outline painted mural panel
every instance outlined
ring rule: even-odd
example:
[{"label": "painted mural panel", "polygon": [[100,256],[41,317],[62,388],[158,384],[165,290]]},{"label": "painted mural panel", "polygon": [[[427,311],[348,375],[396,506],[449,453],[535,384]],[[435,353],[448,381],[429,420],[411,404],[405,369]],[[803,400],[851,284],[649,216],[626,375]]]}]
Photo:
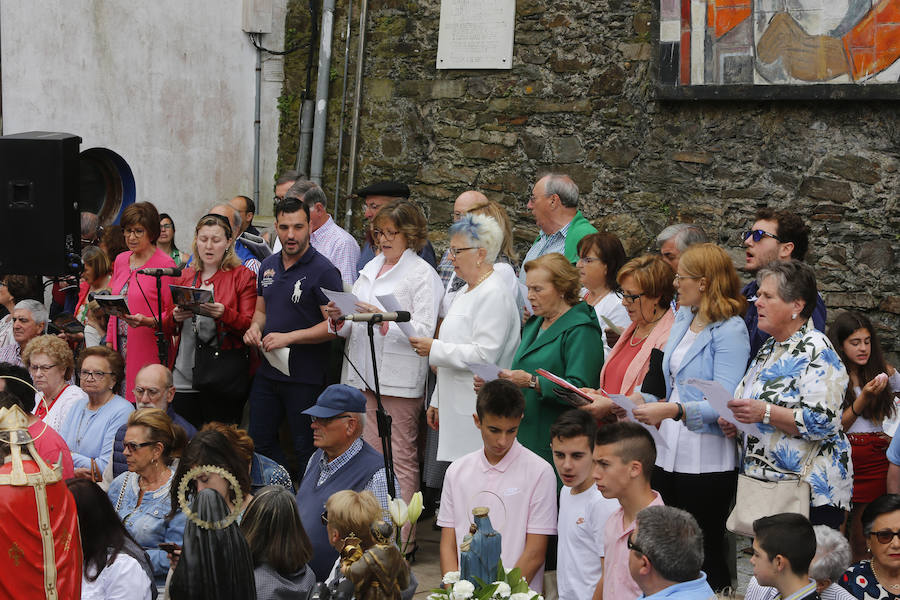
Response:
[{"label": "painted mural panel", "polygon": [[900,0],[660,0],[659,21],[659,80],[661,87],[718,86],[806,86],[820,88],[824,85],[845,88],[893,84],[890,89],[896,88],[900,77]]}]

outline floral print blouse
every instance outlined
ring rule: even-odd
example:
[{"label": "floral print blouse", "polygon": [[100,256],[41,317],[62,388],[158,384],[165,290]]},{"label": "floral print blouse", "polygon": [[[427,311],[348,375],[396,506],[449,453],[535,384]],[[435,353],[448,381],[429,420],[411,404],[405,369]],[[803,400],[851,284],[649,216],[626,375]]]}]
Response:
[{"label": "floral print blouse", "polygon": [[810,452],[814,453],[810,468],[804,478],[811,486],[811,507],[829,505],[849,510],[853,478],[850,444],[841,427],[842,402],[848,381],[846,369],[826,336],[814,328],[810,320],[799,331],[783,342],[770,338],[764,343],[735,392],[735,397],[759,399],[793,410],[799,436],[792,436],[770,425],[757,424],[764,435],[762,439],[746,435],[743,468],[745,474],[757,479],[775,481],[796,477],[776,471],[754,456],[761,457],[785,472],[800,473]]},{"label": "floral print blouse", "polygon": [[896,600],[898,596],[889,592],[877,581],[869,560],[864,560],[849,567],[839,580],[838,584],[858,600]]}]

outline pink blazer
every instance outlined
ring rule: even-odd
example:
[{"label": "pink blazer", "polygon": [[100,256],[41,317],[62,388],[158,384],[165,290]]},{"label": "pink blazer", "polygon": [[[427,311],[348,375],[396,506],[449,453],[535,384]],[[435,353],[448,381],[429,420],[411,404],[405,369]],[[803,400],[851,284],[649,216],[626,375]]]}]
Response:
[{"label": "pink blazer", "polygon": [[[130,269],[129,260],[132,252],[127,251],[120,254],[115,261],[110,286],[113,294],[119,294],[127,281],[127,303],[131,313],[157,317],[157,298],[155,277],[140,275]],[[126,367],[125,397],[134,404],[133,390],[136,373],[145,365],[159,362],[154,329],[149,327],[128,328],[125,357]],[[159,268],[174,267],[175,263],[169,255],[157,248],[156,251],[142,268]],[[176,282],[176,278],[164,277],[162,281],[162,308],[164,313],[173,307],[169,285]],[[107,341],[112,348],[119,351],[116,332],[119,318],[111,317],[108,324]]]},{"label": "pink blazer", "polygon": [[640,385],[649,368],[650,353],[653,348],[663,350],[666,344],[675,319],[675,315],[670,308],[654,328],[641,348],[626,370],[620,390],[610,390],[605,387],[605,373],[608,365],[613,359],[629,341],[636,327],[633,321],[622,334],[605,361],[600,374],[600,387],[611,393],[631,394],[635,387]]}]

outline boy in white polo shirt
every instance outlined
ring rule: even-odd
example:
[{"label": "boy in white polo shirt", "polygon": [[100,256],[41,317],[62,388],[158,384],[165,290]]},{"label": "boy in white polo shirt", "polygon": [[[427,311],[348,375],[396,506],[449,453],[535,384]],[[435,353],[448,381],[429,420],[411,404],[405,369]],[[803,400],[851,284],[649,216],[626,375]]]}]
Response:
[{"label": "boy in white polo shirt", "polygon": [[459,546],[473,521],[472,508],[488,506],[491,525],[502,535],[501,558],[505,568],[519,567],[532,589],[541,591],[548,537],[557,533],[556,480],[552,467],[544,460],[521,445],[515,438],[524,413],[524,398],[518,387],[508,381],[499,379],[484,384],[477,396],[474,423],[481,433],[483,448],[459,458],[451,464],[446,473],[437,524],[443,528],[440,546],[440,564],[442,573],[459,570]]},{"label": "boy in white polo shirt", "polygon": [[617,500],[604,498],[596,486],[592,476],[594,439],[597,427],[594,418],[586,411],[574,409],[562,414],[550,428],[552,453],[555,467],[564,485],[560,491],[559,502],[557,562],[557,587],[560,600],[579,600],[591,597],[602,575],[602,561],[604,554],[604,530],[608,517],[620,507]]}]

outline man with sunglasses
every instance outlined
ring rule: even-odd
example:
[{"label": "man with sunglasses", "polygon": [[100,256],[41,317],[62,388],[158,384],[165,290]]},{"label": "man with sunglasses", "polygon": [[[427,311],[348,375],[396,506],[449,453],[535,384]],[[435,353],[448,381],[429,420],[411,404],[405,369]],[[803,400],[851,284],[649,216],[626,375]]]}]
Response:
[{"label": "man with sunglasses", "polygon": [[692,600],[706,600],[715,597],[715,593],[707,582],[706,574],[700,570],[704,559],[703,533],[694,517],[686,511],[670,506],[650,506],[637,513],[635,528],[627,540],[629,572],[643,593],[643,599]]},{"label": "man with sunglasses", "polygon": [[[327,517],[322,511],[325,503],[332,494],[342,490],[371,491],[381,504],[384,520],[390,523],[389,499],[383,456],[361,438],[365,423],[366,399],[360,390],[344,384],[334,384],[326,388],[314,405],[302,412],[312,418],[313,442],[317,449],[309,460],[298,488],[297,503],[304,529],[312,542],[313,556],[309,563],[316,575],[317,581],[323,581],[330,573],[338,554],[330,543],[326,529]],[[399,484],[396,497],[400,497]]]},{"label": "man with sunglasses", "polygon": [[[133,391],[136,403],[136,409],[149,408],[157,408],[164,411],[172,419],[173,423],[182,427],[187,434],[189,440],[193,438],[197,431],[193,425],[173,410],[172,403],[176,390],[174,385],[172,372],[165,366],[157,364],[144,365],[136,376]],[[107,487],[115,477],[128,470],[128,466],[124,453],[124,439],[128,426],[126,422],[116,431],[112,455],[103,474],[103,487]]]},{"label": "man with sunglasses", "polygon": [[[411,193],[409,188],[406,184],[392,181],[386,181],[373,184],[356,191],[355,195],[361,199],[364,205],[364,216],[369,225],[366,232],[364,245],[357,263],[357,270],[361,271],[366,264],[376,255],[371,229],[371,224],[380,209],[386,204],[399,198],[409,199]],[[437,260],[433,247],[427,239],[425,245],[417,254],[433,267],[437,268]]]},{"label": "man with sunglasses", "polygon": [[[809,243],[809,228],[798,215],[787,211],[777,211],[767,207],[758,211],[751,229],[742,233],[741,240],[746,249],[744,270],[753,276],[761,269],[776,261],[805,260]],[[751,347],[750,360],[754,358],[762,345],[771,335],[758,329],[758,314],[755,305],[759,284],[755,279],[742,288],[742,293],[748,300],[748,307],[744,318],[749,334]],[[826,306],[819,294],[812,318],[815,328],[825,332]]]}]

